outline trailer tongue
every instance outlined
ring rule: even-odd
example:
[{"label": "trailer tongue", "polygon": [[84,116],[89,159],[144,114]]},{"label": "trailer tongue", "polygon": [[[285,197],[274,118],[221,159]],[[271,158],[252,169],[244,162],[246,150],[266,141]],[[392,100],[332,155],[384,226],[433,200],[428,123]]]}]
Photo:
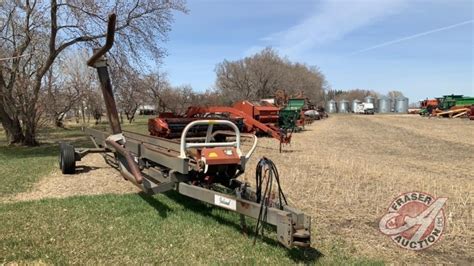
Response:
[{"label": "trailer tongue", "polygon": [[[256,179],[257,190],[250,189],[249,185],[238,180],[237,177],[244,173],[248,162],[257,145],[257,139],[254,135],[241,133],[234,121],[209,119],[197,119],[189,122],[183,129],[179,140],[175,140],[129,132],[121,130],[111,84],[104,55],[111,48],[113,43],[116,17],[113,13],[109,18],[106,45],[96,52],[87,63],[97,69],[107,109],[107,115],[113,134],[93,129],[84,129],[85,133],[94,144],[96,148],[76,148],[63,142],[60,146],[60,168],[64,174],[73,174],[75,170],[75,163],[90,153],[102,153],[107,163],[118,170],[128,180],[148,194],[154,194],[174,190],[181,194],[240,214],[257,219],[256,236],[260,231],[262,222],[277,226],[277,240],[287,248],[310,246],[311,218],[300,211],[287,205],[286,199],[280,186],[278,173],[273,163],[265,158],[258,163]],[[251,138],[253,144],[245,154],[241,148],[241,138]],[[206,135],[190,138],[190,133],[196,128],[201,128],[207,126]],[[226,141],[220,141],[217,136],[227,135]],[[275,193],[272,189],[277,189],[278,197]],[[241,225],[245,226],[243,218]]]}]

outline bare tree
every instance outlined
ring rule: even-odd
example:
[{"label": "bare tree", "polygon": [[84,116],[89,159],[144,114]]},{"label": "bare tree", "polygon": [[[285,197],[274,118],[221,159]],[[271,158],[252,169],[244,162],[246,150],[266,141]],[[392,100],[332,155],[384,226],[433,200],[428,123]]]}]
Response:
[{"label": "bare tree", "polygon": [[379,94],[376,92],[372,90],[356,89],[352,89],[350,90],[343,90],[329,91],[328,94],[328,100],[333,99],[337,101],[344,99],[345,100],[351,101],[356,99],[362,101],[367,96],[372,96],[378,98]]},{"label": "bare tree", "polygon": [[167,100],[165,100],[166,107],[166,111],[172,112],[179,115],[183,115],[186,111],[189,106],[196,104],[196,93],[193,92],[192,87],[188,85],[184,85],[173,88],[169,87],[163,91],[163,98]]},{"label": "bare tree", "polygon": [[104,28],[108,13],[112,11],[118,14],[116,48],[115,52],[126,53],[132,56],[136,60],[145,57],[160,59],[165,52],[157,46],[157,41],[165,41],[172,21],[172,11],[176,10],[186,12],[184,2],[179,0],[157,1],[144,1],[136,0],[122,1],[88,0],[84,1],[76,0],[52,0],[48,3],[34,0],[18,1],[0,1],[0,19],[5,22],[0,27],[0,50],[13,59],[0,63],[0,119],[9,139],[9,143],[20,143],[28,145],[36,145],[36,130],[39,119],[40,107],[38,102],[44,78],[57,58],[69,47],[88,44],[96,44],[98,40],[104,37]]},{"label": "bare tree", "polygon": [[[71,97],[67,102],[71,108],[74,108],[76,119],[79,122],[79,115],[82,116],[82,122],[85,123],[87,108],[87,100],[89,100],[88,94],[91,94],[91,91],[99,92],[99,86],[96,77],[95,71],[84,64],[88,57],[86,52],[84,50],[78,51],[67,57],[62,64],[62,71],[65,80],[69,88],[73,88],[80,93],[78,98]],[[68,95],[71,95],[70,91]]]},{"label": "bare tree", "polygon": [[387,94],[387,97],[391,98],[392,99],[393,99],[404,96],[404,95],[401,91],[395,90],[391,90],[393,91],[389,91]]},{"label": "bare tree", "polygon": [[169,90],[171,90],[171,86],[167,78],[166,73],[159,72],[155,72],[145,76],[143,79],[144,84],[148,89],[147,91],[149,96],[148,97],[152,100],[148,103],[155,105],[157,112],[163,112],[167,111],[168,107],[167,106],[168,102],[166,98],[166,95]]},{"label": "bare tree", "polygon": [[149,100],[145,100],[144,104],[156,105],[156,112],[172,112],[176,114],[184,114],[188,107],[192,105],[209,106],[214,105],[224,105],[225,101],[222,93],[218,90],[209,90],[199,93],[194,91],[190,85],[184,85],[175,87],[171,86],[166,76],[166,73],[156,72],[145,76],[142,78],[143,86],[148,89],[144,91],[145,95]]},{"label": "bare tree", "polygon": [[101,120],[102,117],[104,113],[104,104],[101,98],[102,95],[97,91],[91,91],[89,95],[87,103],[89,112],[95,120],[95,124],[98,124]]},{"label": "bare tree", "polygon": [[225,60],[217,65],[216,70],[216,88],[224,98],[228,105],[238,100],[257,100],[263,98],[274,97],[277,92],[282,91],[286,94],[291,95],[295,95],[301,92],[313,102],[323,101],[324,97],[324,91],[327,86],[324,75],[317,68],[298,63],[293,63],[286,59],[281,57],[272,48],[267,48],[250,57],[235,61],[229,61]]},{"label": "bare tree", "polygon": [[193,102],[194,105],[205,106],[221,106],[226,104],[223,96],[219,91],[215,90],[207,90],[204,92],[195,94]]},{"label": "bare tree", "polygon": [[145,92],[148,88],[145,84],[144,80],[134,68],[122,57],[122,60],[116,61],[111,72],[115,90],[116,92],[118,107],[126,116],[129,123],[132,123],[139,107],[144,104],[146,99]]},{"label": "bare tree", "polygon": [[46,92],[43,94],[42,101],[38,104],[43,107],[48,118],[58,127],[64,127],[63,121],[67,113],[71,110],[73,105],[79,100],[81,94],[78,89],[67,84],[62,83],[58,82],[57,77],[53,73],[53,69],[50,69],[46,77]]},{"label": "bare tree", "polygon": [[226,97],[230,104],[236,100],[245,99],[255,98],[256,96],[251,81],[250,72],[246,66],[243,60],[233,62],[225,60],[223,62],[218,64],[216,68],[217,79],[216,82],[216,88],[220,90]]},{"label": "bare tree", "polygon": [[68,113],[74,111],[76,116],[82,113],[83,122],[85,122],[85,105],[83,101],[85,93],[90,89],[97,86],[94,82],[93,70],[87,67],[84,63],[88,55],[83,51],[68,55],[58,61],[49,71],[45,79],[46,81],[45,91],[42,95],[42,102],[40,103],[48,117],[57,127],[64,127],[63,121]]},{"label": "bare tree", "polygon": [[286,63],[280,58],[276,52],[269,48],[267,48],[252,57],[244,59],[245,64],[248,68],[251,79],[251,84],[257,98],[265,98],[274,95],[278,86],[281,85],[282,66]]}]

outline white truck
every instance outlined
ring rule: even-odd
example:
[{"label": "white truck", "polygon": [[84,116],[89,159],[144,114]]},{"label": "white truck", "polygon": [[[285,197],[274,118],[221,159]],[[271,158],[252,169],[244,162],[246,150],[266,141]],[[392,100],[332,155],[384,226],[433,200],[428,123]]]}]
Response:
[{"label": "white truck", "polygon": [[373,103],[369,103],[365,102],[357,105],[357,107],[355,111],[355,113],[362,114],[374,114],[374,105]]}]

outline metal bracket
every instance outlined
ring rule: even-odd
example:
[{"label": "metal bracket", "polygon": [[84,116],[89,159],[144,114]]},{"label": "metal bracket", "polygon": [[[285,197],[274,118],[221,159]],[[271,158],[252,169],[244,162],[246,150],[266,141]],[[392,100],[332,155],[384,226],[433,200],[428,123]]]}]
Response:
[{"label": "metal bracket", "polygon": [[123,134],[121,133],[117,133],[119,134],[114,134],[110,135],[105,139],[107,140],[117,142],[121,141],[121,142],[125,143],[125,138]]},{"label": "metal bracket", "polygon": [[[293,209],[296,213],[294,213],[289,209],[283,210],[273,207],[268,207],[266,215],[266,223],[277,226],[278,241],[286,247],[291,248],[294,246],[305,247],[310,247],[310,228],[305,226],[310,226],[310,216],[300,215],[301,211]],[[221,193],[200,187],[180,182],[177,187],[178,192],[183,195],[223,208],[231,210],[243,215],[257,219],[259,216],[260,208],[260,204],[230,195]],[[301,227],[294,227],[300,223]]]}]

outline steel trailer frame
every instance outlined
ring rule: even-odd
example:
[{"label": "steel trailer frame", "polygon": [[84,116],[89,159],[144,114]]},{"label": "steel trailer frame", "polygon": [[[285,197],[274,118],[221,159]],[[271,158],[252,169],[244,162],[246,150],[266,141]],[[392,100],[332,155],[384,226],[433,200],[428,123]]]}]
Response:
[{"label": "steel trailer frame", "polygon": [[[264,204],[266,213],[264,222],[276,226],[278,241],[287,248],[298,247],[309,247],[311,243],[311,218],[299,210],[279,203],[270,198],[265,198],[258,202],[256,194],[247,184],[235,179],[245,171],[246,164],[257,145],[256,135],[240,133],[234,123],[226,120],[199,120],[192,122],[186,126],[180,140],[173,140],[121,130],[105,59],[103,56],[112,46],[115,27],[115,14],[111,14],[109,20],[106,45],[96,52],[87,63],[97,69],[107,107],[107,114],[112,130],[112,134],[107,132],[85,127],[84,131],[96,148],[75,148],[68,144],[61,144],[60,166],[63,172],[74,173],[75,163],[85,156],[90,153],[102,153],[105,160],[108,164],[119,170],[123,177],[138,187],[144,192],[151,195],[168,191],[175,190],[180,194],[219,207],[253,218],[258,219]],[[237,169],[234,176],[229,179],[225,187],[234,191],[235,195],[222,193],[213,189],[214,183],[207,187],[197,183],[194,178],[196,173],[206,173],[208,165],[204,162],[188,156],[190,149],[215,148],[233,149],[238,156],[239,160],[235,165]],[[191,128],[200,125],[208,125],[207,133],[205,138],[190,138],[186,136]],[[253,138],[253,145],[247,154],[243,154],[240,148],[240,141],[241,137]],[[213,142],[216,134],[224,134],[232,136],[235,140],[227,142]],[[231,128],[233,132],[211,130],[215,124],[225,125]]]},{"label": "steel trailer frame", "polygon": [[[233,178],[231,187],[235,189],[236,195],[226,194],[196,185],[191,184],[191,178],[187,175],[197,167],[196,162],[191,161],[187,158],[183,158],[180,154],[185,147],[206,146],[221,146],[223,143],[187,143],[184,137],[180,141],[176,141],[127,131],[123,131],[125,141],[124,149],[130,153],[134,162],[138,162],[141,174],[141,180],[136,179],[130,169],[130,164],[110,141],[113,136],[106,132],[88,128],[83,130],[94,144],[96,148],[75,148],[75,157],[78,161],[89,153],[112,153],[113,157],[103,154],[106,162],[119,170],[125,178],[146,193],[150,195],[175,190],[182,195],[205,202],[212,205],[227,209],[252,218],[257,219],[262,205],[255,202],[255,193],[245,184]],[[266,223],[276,226],[278,241],[286,247],[291,248],[295,246],[310,247],[311,223],[311,217],[307,216],[302,212],[288,206],[278,206],[277,202],[267,209],[267,218]],[[242,174],[246,163],[255,149],[257,141],[256,136],[249,134],[242,134],[255,139],[250,152],[241,156]],[[195,122],[214,124],[224,122],[217,120],[204,120]],[[239,140],[234,142],[226,142],[229,146],[233,145],[240,148]],[[187,125],[186,132],[197,123]],[[217,131],[212,135],[225,134],[225,132]],[[158,162],[159,164],[148,164]]]}]

